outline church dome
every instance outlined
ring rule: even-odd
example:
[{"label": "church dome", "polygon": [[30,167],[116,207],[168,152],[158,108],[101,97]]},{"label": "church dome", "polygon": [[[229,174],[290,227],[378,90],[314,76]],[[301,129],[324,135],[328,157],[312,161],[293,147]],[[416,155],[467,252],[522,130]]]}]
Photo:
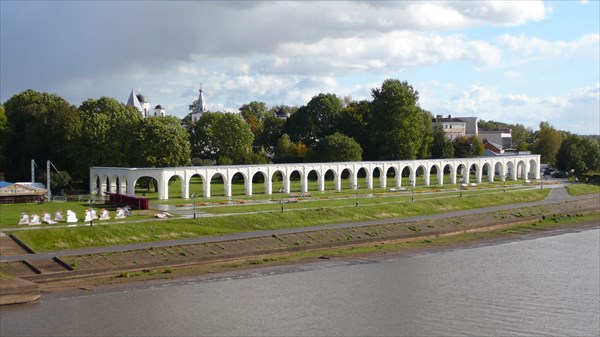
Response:
[{"label": "church dome", "polygon": [[148,102],[146,98],[142,94],[139,94],[135,96],[137,97],[139,102],[141,103],[145,103]]},{"label": "church dome", "polygon": [[163,109],[163,107],[159,104],[160,105],[156,105],[155,109]]}]

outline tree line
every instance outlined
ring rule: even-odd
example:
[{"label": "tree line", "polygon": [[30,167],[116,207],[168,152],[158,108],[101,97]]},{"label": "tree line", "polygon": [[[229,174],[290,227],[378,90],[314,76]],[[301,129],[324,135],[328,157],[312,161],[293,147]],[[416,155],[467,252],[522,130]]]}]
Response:
[{"label": "tree line", "polygon": [[[57,95],[30,90],[14,95],[0,106],[0,171],[8,181],[29,181],[29,165],[33,158],[38,164],[50,160],[74,180],[85,182],[92,166],[154,167],[302,162],[381,160],[407,160],[425,158],[473,157],[483,154],[483,143],[475,136],[448,140],[440,124],[432,128],[432,114],[419,106],[419,94],[408,82],[388,78],[379,88],[371,89],[371,99],[356,101],[348,97],[341,98],[331,93],[322,93],[315,96],[306,104],[298,107],[280,105],[269,108],[264,102],[253,101],[239,107],[239,114],[218,112],[205,112],[194,124],[189,115],[182,119],[170,116],[143,118],[136,108],[128,106],[110,97],[86,100],[78,108]],[[513,142],[516,148],[523,151],[528,150],[542,155],[542,161],[566,170],[574,169],[578,173],[598,169],[600,152],[597,140],[556,130],[546,122],[540,123],[540,131],[534,132],[522,126],[490,121],[479,121],[480,130],[506,128],[513,129]],[[189,111],[194,111],[196,102],[191,102]],[[290,118],[277,118],[278,114]]]}]

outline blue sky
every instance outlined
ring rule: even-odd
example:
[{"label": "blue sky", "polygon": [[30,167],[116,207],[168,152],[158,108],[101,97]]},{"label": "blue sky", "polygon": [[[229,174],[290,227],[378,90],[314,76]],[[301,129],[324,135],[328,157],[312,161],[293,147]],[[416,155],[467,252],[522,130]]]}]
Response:
[{"label": "blue sky", "polygon": [[548,121],[556,128],[580,134],[600,134],[600,7],[598,1],[441,1],[429,2],[391,1],[241,2],[143,1],[2,1],[0,5],[0,103],[17,93],[29,89],[54,93],[79,106],[85,99],[109,96],[125,102],[132,88],[141,90],[153,105],[160,104],[167,108],[167,114],[183,117],[202,83],[209,109],[215,111],[236,111],[240,106],[253,100],[266,102],[268,106],[281,104],[302,105],[319,93],[333,93],[358,99],[369,99],[371,90],[388,78],[407,80],[420,94],[420,105],[435,115],[476,116],[482,119],[524,124],[536,131],[541,121]]}]

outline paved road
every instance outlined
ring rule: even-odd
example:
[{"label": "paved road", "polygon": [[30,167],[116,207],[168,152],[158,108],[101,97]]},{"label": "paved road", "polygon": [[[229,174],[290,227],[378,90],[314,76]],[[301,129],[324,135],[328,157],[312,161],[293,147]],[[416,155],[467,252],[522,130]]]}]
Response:
[{"label": "paved road", "polygon": [[0,262],[47,259],[57,256],[67,256],[113,252],[140,249],[146,249],[191,244],[205,243],[222,241],[243,239],[283,234],[308,232],[321,230],[375,225],[437,219],[493,212],[554,203],[569,200],[579,200],[597,197],[596,195],[586,195],[574,197],[570,196],[563,186],[553,188],[549,196],[544,200],[536,202],[505,205],[436,214],[401,218],[349,223],[344,223],[298,228],[256,231],[218,236],[195,237],[193,238],[154,242],[138,243],[116,246],[96,247],[66,250],[34,254],[7,256],[0,256]]}]

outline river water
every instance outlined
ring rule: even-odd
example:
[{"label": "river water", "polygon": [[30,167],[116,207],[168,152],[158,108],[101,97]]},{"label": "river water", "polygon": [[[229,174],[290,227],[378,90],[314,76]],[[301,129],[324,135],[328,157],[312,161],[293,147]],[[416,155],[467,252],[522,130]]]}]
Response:
[{"label": "river water", "polygon": [[386,256],[371,259],[348,261],[330,260],[302,266],[270,268],[205,279],[157,284],[144,288],[137,287],[86,294],[45,296],[41,303],[0,308],[0,335],[81,336],[176,336],[181,335],[240,336],[257,335],[280,336],[436,336],[470,335],[477,336],[535,335],[550,336],[598,336],[600,331],[600,231],[597,227],[587,230],[555,232],[551,236],[533,237],[490,245],[409,255]]}]

